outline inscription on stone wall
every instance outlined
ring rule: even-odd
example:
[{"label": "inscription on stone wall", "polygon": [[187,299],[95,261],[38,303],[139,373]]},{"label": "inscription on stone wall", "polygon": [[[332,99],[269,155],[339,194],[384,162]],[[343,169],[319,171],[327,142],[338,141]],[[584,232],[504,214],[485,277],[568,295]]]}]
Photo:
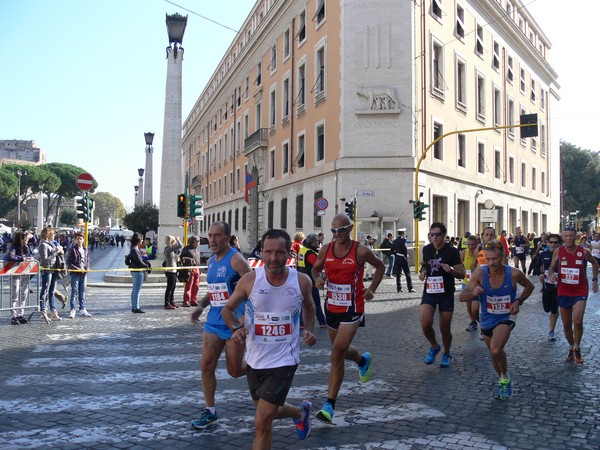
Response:
[{"label": "inscription on stone wall", "polygon": [[383,128],[400,128],[400,122],[392,120],[356,120],[356,128],[364,129]]}]

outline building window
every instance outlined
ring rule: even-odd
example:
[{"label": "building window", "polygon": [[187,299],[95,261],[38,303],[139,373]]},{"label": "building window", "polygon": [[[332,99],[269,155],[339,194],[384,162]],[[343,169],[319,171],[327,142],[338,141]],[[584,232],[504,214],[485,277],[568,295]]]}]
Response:
[{"label": "building window", "polygon": [[275,158],[276,152],[275,148],[270,150],[269,161],[270,166],[269,169],[269,177],[271,180],[275,179],[275,165],[276,161]]},{"label": "building window", "polygon": [[326,60],[325,47],[320,47],[316,52],[315,78],[316,80],[312,90],[317,96],[317,100],[319,99],[318,95],[323,93],[325,89]]},{"label": "building window", "polygon": [[287,227],[287,198],[283,198],[281,201],[280,222],[280,228],[282,229],[286,229]]},{"label": "building window", "polygon": [[432,52],[431,69],[432,91],[434,95],[443,98],[445,89],[444,72],[444,59],[443,44],[435,39],[432,42]]},{"label": "building window", "polygon": [[227,174],[224,175],[223,190],[224,190],[223,195],[226,196],[228,195],[228,184],[227,182],[228,178]]},{"label": "building window", "polygon": [[538,152],[537,151],[537,137],[532,137],[530,138],[531,146],[531,151],[534,153]]},{"label": "building window", "polygon": [[465,16],[464,10],[461,6],[457,4],[456,7],[456,23],[455,34],[459,39],[463,40],[465,35],[464,14]]},{"label": "building window", "polygon": [[[526,145],[526,139],[522,138],[521,137],[520,142],[521,146],[525,147]],[[526,114],[526,110],[522,107],[521,106],[520,115],[521,116],[522,116]]]},{"label": "building window", "polygon": [[512,184],[514,184],[515,176],[515,170],[514,157],[509,157],[509,182]]},{"label": "building window", "polygon": [[544,193],[546,192],[546,186],[545,188],[546,182],[546,176],[545,172],[542,171],[541,174],[541,192]]},{"label": "building window", "polygon": [[313,22],[314,21],[319,25],[324,21],[326,17],[326,13],[325,0],[318,0],[317,3],[317,9],[315,14],[313,18]]},{"label": "building window", "polygon": [[240,191],[240,168],[237,168],[236,171],[236,182],[237,190]]},{"label": "building window", "polygon": [[316,151],[316,160],[319,161],[324,160],[325,156],[325,124],[320,124],[316,126],[316,143],[315,147]]},{"label": "building window", "polygon": [[[246,101],[249,97],[249,77],[246,77],[245,82],[245,94],[244,94]],[[240,106],[240,100],[238,95],[238,106]]]},{"label": "building window", "polygon": [[282,173],[286,175],[289,171],[289,144],[290,143],[286,142],[282,145]]},{"label": "building window", "polygon": [[[432,156],[436,159],[443,160],[443,139],[441,139],[435,143],[433,149],[434,151]],[[433,139],[434,141],[439,138],[443,135],[443,125],[438,122],[434,122],[433,127]]]},{"label": "building window", "polygon": [[245,205],[242,209],[242,230],[244,230],[245,232],[247,225],[247,208]]},{"label": "building window", "polygon": [[482,142],[478,142],[477,147],[478,145],[478,160],[477,169],[479,173],[484,174],[485,172],[485,146]]},{"label": "building window", "polygon": [[523,163],[521,165],[521,185],[522,187],[526,187],[526,165],[527,164]]},{"label": "building window", "polygon": [[456,61],[456,104],[457,108],[461,110],[466,111],[467,107],[466,88],[466,64],[464,60],[457,58]]},{"label": "building window", "polygon": [[303,195],[297,195],[296,198],[296,206],[295,225],[296,229],[302,229],[303,227]]},{"label": "building window", "polygon": [[261,103],[257,103],[255,107],[255,131],[261,128],[262,128],[262,105]]},{"label": "building window", "polygon": [[510,98],[508,100],[508,125],[511,125],[511,128],[508,129],[508,134],[510,138],[514,140],[515,136],[515,131],[514,127],[512,127],[515,123],[515,109],[514,100]]},{"label": "building window", "polygon": [[545,125],[542,123],[540,123],[539,135],[540,141],[540,155],[543,157],[547,156],[546,155],[546,138]]},{"label": "building window", "polygon": [[290,78],[283,79],[282,105],[282,110],[283,120],[286,121],[286,120],[289,116],[289,105],[290,103],[289,96]]},{"label": "building window", "polygon": [[500,68],[500,47],[499,43],[494,41],[493,44],[493,54],[492,65],[495,70],[499,70]]},{"label": "building window", "polygon": [[520,71],[520,92],[524,94],[525,92],[526,83],[526,79],[525,70],[521,68]]},{"label": "building window", "polygon": [[466,166],[466,135],[464,134],[458,134],[457,136],[458,158],[458,166],[461,167],[465,168]]},{"label": "building window", "polygon": [[236,231],[239,230],[239,209],[237,208],[235,209],[234,218],[234,228]]},{"label": "building window", "polygon": [[297,35],[299,43],[300,44],[304,42],[306,38],[306,11],[302,11],[299,15],[298,22],[298,31]]},{"label": "building window", "polygon": [[514,79],[513,58],[510,56],[508,57],[507,70],[507,77],[508,81],[512,84],[514,80]]},{"label": "building window", "polygon": [[545,91],[542,89],[540,89],[540,109],[544,110],[545,108],[545,100],[546,96],[545,95]]},{"label": "building window", "polygon": [[531,87],[530,98],[531,102],[535,103],[536,99],[536,84],[535,80],[532,79],[531,82]]},{"label": "building window", "polygon": [[502,98],[500,89],[494,86],[493,105],[493,115],[494,125],[499,126],[502,122],[502,111],[501,98]]},{"label": "building window", "polygon": [[477,92],[476,90],[477,96],[476,100],[477,108],[477,119],[485,122],[485,79],[484,75],[478,72],[477,75],[476,86]]},{"label": "building window", "polygon": [[[317,214],[318,213],[317,209],[313,206],[313,225],[315,229],[323,227],[322,226],[322,216]],[[323,197],[323,191],[321,190],[317,190],[319,191],[315,191],[314,195],[313,204],[314,205],[317,199]]]},{"label": "building window", "polygon": [[276,43],[272,46],[271,50],[271,54],[270,67],[271,73],[275,72],[277,68],[277,45]]},{"label": "building window", "polygon": [[255,80],[255,84],[258,86],[261,86],[262,84],[262,62],[259,62],[257,66],[257,75]]},{"label": "building window", "polygon": [[295,164],[297,164],[298,168],[303,168],[305,165],[305,136],[306,135],[302,134],[298,136],[297,147],[297,152],[298,152],[295,160]]},{"label": "building window", "polygon": [[532,168],[531,176],[532,178],[532,190],[535,191],[537,187],[536,184],[536,178],[537,174],[536,172],[536,168]]},{"label": "building window", "polygon": [[475,51],[477,55],[483,56],[484,48],[484,34],[483,27],[477,24],[476,29],[476,42]]},{"label": "building window", "polygon": [[[273,90],[270,92],[269,113],[269,126],[271,129],[271,131],[273,131],[275,127],[276,121],[276,92],[277,91]],[[256,127],[259,128],[261,127]]]},{"label": "building window", "polygon": [[267,213],[267,228],[269,229],[273,229],[274,227],[274,200],[273,202],[272,200],[268,202]]},{"label": "building window", "polygon": [[439,20],[443,19],[442,18],[442,0],[432,0],[431,5],[431,12],[432,16]]},{"label": "building window", "polygon": [[304,63],[298,66],[298,90],[296,98],[295,103],[299,112],[304,110],[305,106],[305,101],[306,79],[306,66]]},{"label": "building window", "polygon": [[496,179],[500,179],[501,177],[501,154],[500,150],[495,150],[494,161],[494,175]]},{"label": "building window", "polygon": [[284,31],[283,40],[283,56],[284,60],[288,58],[290,55],[290,29],[288,28]]}]

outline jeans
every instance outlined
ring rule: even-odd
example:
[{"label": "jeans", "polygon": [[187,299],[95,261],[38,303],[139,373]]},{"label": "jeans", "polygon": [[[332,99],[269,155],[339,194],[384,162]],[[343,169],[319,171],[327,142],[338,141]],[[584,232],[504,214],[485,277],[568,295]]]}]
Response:
[{"label": "jeans", "polygon": [[177,276],[175,272],[165,272],[167,279],[167,285],[165,293],[165,305],[174,304],[174,292],[176,288]]},{"label": "jeans", "polygon": [[[24,312],[24,308],[26,304],[29,293],[29,283],[30,279],[29,275],[22,276],[18,275],[15,275],[10,278],[11,282],[11,287],[12,307],[13,305],[12,313],[12,317],[23,316]],[[16,308],[20,308],[19,310]]]},{"label": "jeans", "polygon": [[70,310],[74,310],[76,305],[75,300],[77,295],[79,303],[79,310],[85,309],[85,297],[86,277],[85,273],[72,272],[71,275]]},{"label": "jeans", "polygon": [[131,305],[132,309],[140,309],[140,303],[139,301],[140,293],[144,279],[145,271],[132,271],[131,273],[133,284],[131,295]]},{"label": "jeans", "polygon": [[388,267],[386,272],[385,275],[389,277],[392,274],[395,262],[395,257],[397,256],[393,254],[389,254],[391,255],[388,255]]},{"label": "jeans", "polygon": [[57,273],[53,271],[42,271],[41,278],[40,310],[46,311],[46,298],[48,298],[49,303],[50,311],[56,311],[54,293],[56,285],[57,279]]}]

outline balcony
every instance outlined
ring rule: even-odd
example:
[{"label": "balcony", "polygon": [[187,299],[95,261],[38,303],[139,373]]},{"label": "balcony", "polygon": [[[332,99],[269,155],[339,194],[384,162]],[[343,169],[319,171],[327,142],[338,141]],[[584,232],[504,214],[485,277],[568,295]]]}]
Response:
[{"label": "balcony", "polygon": [[193,187],[200,186],[200,183],[202,179],[202,177],[201,175],[197,175],[193,177],[191,181],[191,186]]},{"label": "balcony", "polygon": [[265,128],[261,128],[244,140],[244,155],[247,156],[257,149],[262,148],[266,148],[268,145],[268,139],[269,129]]}]

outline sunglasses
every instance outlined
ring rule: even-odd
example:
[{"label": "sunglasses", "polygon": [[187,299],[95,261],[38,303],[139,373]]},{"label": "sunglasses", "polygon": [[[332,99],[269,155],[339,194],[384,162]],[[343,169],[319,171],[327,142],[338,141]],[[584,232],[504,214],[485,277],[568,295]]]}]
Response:
[{"label": "sunglasses", "polygon": [[332,227],[330,230],[333,234],[338,233],[342,233],[348,230],[352,225],[348,225],[346,226],[335,228]]},{"label": "sunglasses", "polygon": [[549,244],[558,244],[561,242],[557,241],[548,241]]},{"label": "sunglasses", "polygon": [[443,233],[441,232],[431,232],[430,231],[429,236],[434,237],[439,237],[443,235]]},{"label": "sunglasses", "polygon": [[504,249],[503,245],[500,241],[494,240],[492,241],[490,241],[484,244],[484,249]]}]

